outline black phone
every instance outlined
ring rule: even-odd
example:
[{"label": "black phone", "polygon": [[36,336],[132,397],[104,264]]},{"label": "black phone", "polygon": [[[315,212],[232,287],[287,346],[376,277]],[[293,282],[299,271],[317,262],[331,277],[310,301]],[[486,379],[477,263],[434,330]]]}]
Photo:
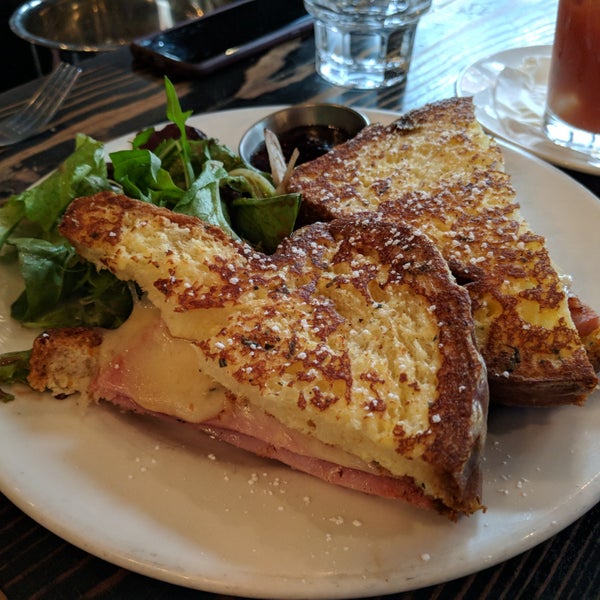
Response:
[{"label": "black phone", "polygon": [[205,75],[234,62],[250,56],[289,39],[309,35],[313,32],[313,21],[306,11],[302,0],[239,0],[216,9],[205,16],[182,23],[171,28],[133,41],[130,47],[135,58],[168,74],[191,76]]}]

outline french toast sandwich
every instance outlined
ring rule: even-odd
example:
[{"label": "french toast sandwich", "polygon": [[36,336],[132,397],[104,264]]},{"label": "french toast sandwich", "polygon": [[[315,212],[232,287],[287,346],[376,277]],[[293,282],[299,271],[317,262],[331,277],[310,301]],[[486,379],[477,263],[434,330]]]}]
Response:
[{"label": "french toast sandwich", "polygon": [[477,343],[487,365],[492,401],[515,405],[540,406],[571,403],[581,404],[598,383],[595,371],[599,368],[600,320],[591,319],[583,340],[573,319],[576,307],[582,308],[580,301],[571,296],[565,281],[552,261],[544,238],[534,232],[522,215],[499,146],[482,130],[475,117],[471,98],[451,98],[410,112],[389,125],[371,124],[353,139],[311,162],[298,166],[290,179],[288,190],[302,193],[301,222],[328,221],[366,211],[378,212],[391,221],[411,225],[426,234],[437,245],[459,283],[467,289],[471,298]]},{"label": "french toast sandwich", "polygon": [[[63,330],[45,332],[35,341],[29,382],[36,389],[62,394],[81,392],[96,400],[107,400],[130,409],[178,418],[236,445],[279,460],[331,482],[386,497],[400,498],[454,517],[481,509],[481,458],[485,440],[488,394],[486,368],[476,346],[469,295],[454,279],[441,253],[425,234],[373,211],[306,226],[287,239],[273,255],[262,254],[202,221],[115,194],[105,193],[73,201],[62,220],[61,231],[84,258],[124,280],[133,281],[146,293],[121,331]],[[175,369],[168,382],[154,382],[157,371],[169,372],[170,364]]]}]

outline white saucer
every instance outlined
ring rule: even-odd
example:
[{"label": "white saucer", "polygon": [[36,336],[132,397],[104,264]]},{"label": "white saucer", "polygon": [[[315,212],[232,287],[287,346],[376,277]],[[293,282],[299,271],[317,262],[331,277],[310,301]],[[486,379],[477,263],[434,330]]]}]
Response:
[{"label": "white saucer", "polygon": [[545,45],[510,49],[492,55],[476,62],[465,70],[457,80],[456,89],[457,96],[473,96],[478,120],[488,132],[559,166],[594,175],[600,175],[600,161],[584,154],[554,144],[545,137],[541,127],[546,98],[546,91],[552,46]]}]

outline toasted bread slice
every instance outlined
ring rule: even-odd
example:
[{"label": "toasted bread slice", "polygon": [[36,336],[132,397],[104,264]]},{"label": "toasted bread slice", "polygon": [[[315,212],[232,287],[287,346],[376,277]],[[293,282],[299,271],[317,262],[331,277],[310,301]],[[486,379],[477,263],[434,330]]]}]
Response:
[{"label": "toasted bread slice", "polygon": [[[478,345],[487,364],[492,401],[519,405],[547,405],[582,402],[597,385],[597,379],[569,310],[567,290],[551,260],[543,237],[534,233],[521,214],[499,147],[482,130],[475,118],[471,98],[453,98],[409,113],[388,126],[374,124],[362,131],[357,137],[320,158],[296,168],[289,184],[289,190],[302,193],[302,222],[329,220],[367,210],[378,211],[395,222],[410,224],[427,234],[438,246],[457,279],[470,292]],[[596,337],[590,336],[588,346],[590,351],[597,352]]]},{"label": "toasted bread slice", "polygon": [[34,342],[29,380],[32,387],[41,391],[50,390],[57,398],[80,392],[87,401],[108,402],[126,410],[162,418],[172,418],[206,432],[213,437],[265,457],[275,459],[299,470],[340,486],[387,498],[405,500],[424,509],[432,509],[454,518],[457,513],[425,493],[410,476],[395,477],[375,463],[368,464],[353,455],[287,427],[242,399],[234,397],[212,379],[200,372],[185,359],[195,355],[193,343],[165,335],[166,327],[155,310],[143,302],[137,304],[130,318],[118,330],[52,329],[39,336]]},{"label": "toasted bread slice", "polygon": [[355,457],[389,477],[413,481],[413,486],[449,514],[470,513],[480,508],[480,459],[486,431],[487,387],[485,367],[475,345],[469,295],[456,284],[442,256],[428,238],[408,226],[393,224],[373,212],[303,228],[271,257],[259,253],[201,221],[120,196],[104,193],[74,201],[67,211],[60,229],[82,256],[123,279],[137,281],[159,312],[173,338],[189,340],[198,351],[198,367],[230,391],[239,403],[270,417],[283,427]]}]

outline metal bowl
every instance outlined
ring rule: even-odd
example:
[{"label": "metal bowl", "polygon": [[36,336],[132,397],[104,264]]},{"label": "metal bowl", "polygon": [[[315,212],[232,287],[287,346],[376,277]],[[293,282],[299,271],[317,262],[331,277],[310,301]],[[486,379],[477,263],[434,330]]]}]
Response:
[{"label": "metal bowl", "polygon": [[311,152],[307,152],[303,155],[302,145],[308,141],[313,145],[319,143],[317,136],[323,134],[328,140],[322,139],[323,146],[321,154],[332,146],[352,138],[369,123],[367,117],[357,110],[342,105],[324,103],[320,104],[301,104],[282,109],[270,114],[254,124],[243,134],[239,146],[239,154],[245,161],[265,171],[264,164],[257,164],[257,156],[264,152],[264,130],[269,129],[278,136],[288,160],[290,155],[286,150],[285,140],[288,135],[294,135],[294,140],[300,151],[300,158],[297,164],[310,160],[315,157],[317,150],[311,147]]},{"label": "metal bowl", "polygon": [[176,24],[187,20],[200,17],[219,6],[231,3],[232,0],[29,0],[20,6],[11,16],[10,27],[15,34],[33,44],[48,48],[72,52],[98,52],[115,50],[137,38],[158,31],[170,28]]}]

